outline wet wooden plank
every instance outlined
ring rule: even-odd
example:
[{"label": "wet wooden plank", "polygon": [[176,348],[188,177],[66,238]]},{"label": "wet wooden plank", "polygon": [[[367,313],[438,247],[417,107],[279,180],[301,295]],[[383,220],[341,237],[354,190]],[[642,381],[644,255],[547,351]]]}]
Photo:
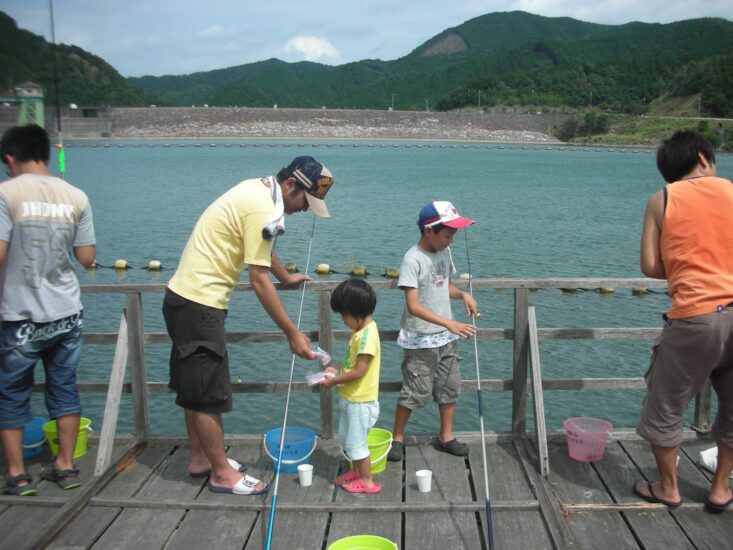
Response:
[{"label": "wet wooden plank", "polygon": [[114,520],[121,510],[120,508],[92,507],[87,508],[68,525],[64,529],[47,548],[57,550],[68,550],[72,548],[89,548],[96,539],[106,530],[108,525]]},{"label": "wet wooden plank", "polygon": [[[0,540],[0,548],[7,549],[24,548],[29,536],[34,535],[44,523],[50,514],[49,510],[54,510],[44,506],[37,506],[18,504],[12,504],[0,517],[0,525],[2,525],[2,536]],[[34,497],[16,497],[19,499],[31,499]]]},{"label": "wet wooden plank", "polygon": [[[661,507],[657,510],[652,509],[636,511],[626,511],[623,515],[639,541],[648,549],[668,550],[670,548],[691,548],[685,534],[673,516],[665,509]],[[642,479],[642,475],[637,466],[624,448],[625,442],[611,441],[607,447],[604,457],[601,461],[594,463],[596,470],[608,489],[614,502],[625,504],[629,503],[633,504],[644,503],[638,497],[633,494],[632,487],[634,483]]]},{"label": "wet wooden plank", "polygon": [[189,453],[181,447],[177,447],[173,453],[165,457],[161,464],[157,467],[137,494],[138,498],[145,500],[157,500],[174,499],[182,502],[191,501],[201,492],[202,479],[188,476],[187,467]]},{"label": "wet wooden plank", "polygon": [[[413,504],[423,502],[451,501],[458,502],[473,501],[469,483],[469,469],[464,458],[437,451],[428,444],[410,448],[406,454],[405,481],[405,501]],[[452,512],[405,512],[405,541],[404,550],[450,547],[467,548],[481,548],[476,513],[472,512],[450,511]],[[419,493],[414,472],[421,469],[433,470],[432,490],[428,493]]]},{"label": "wet wooden plank", "polygon": [[567,521],[580,549],[590,549],[599,547],[612,549],[621,548],[625,549],[638,548],[638,544],[624,522],[621,513],[614,511],[595,511],[588,512],[578,512],[567,514]]},{"label": "wet wooden plank", "polygon": [[[366,534],[380,536],[396,543],[401,546],[401,535],[402,521],[401,514],[396,512],[387,513],[367,511],[363,513],[357,512],[333,512],[328,539],[328,545],[344,537],[355,535]],[[352,504],[362,502],[370,504],[375,503],[401,503],[403,492],[403,462],[387,462],[384,471],[373,475],[373,479],[381,484],[382,488],[380,493],[369,495],[352,494],[340,489],[335,492],[335,503]],[[340,473],[346,472],[347,464],[344,460]]]},{"label": "wet wooden plank", "polygon": [[[689,539],[693,541],[697,548],[706,548],[715,549],[730,548],[733,537],[733,515],[730,510],[722,514],[710,514],[700,509],[682,509],[673,513]],[[668,549],[673,547],[668,545]]]},{"label": "wet wooden plank", "polygon": [[[290,511],[284,513],[276,511],[272,538],[271,549],[313,550],[322,547],[329,514],[324,512],[296,512]],[[266,513],[260,514],[245,550],[262,550],[265,546],[267,528],[269,521],[269,508]]]},{"label": "wet wooden plank", "polygon": [[188,550],[194,548],[208,548],[220,550],[240,550],[244,547],[258,514],[251,512],[245,512],[210,510],[191,510],[186,515],[182,523],[175,532],[166,546],[165,550]]},{"label": "wet wooden plank", "polygon": [[98,496],[106,498],[128,498],[134,495],[171,452],[171,446],[155,445],[144,447],[137,455],[131,457],[118,467],[118,472],[106,487],[105,486]]},{"label": "wet wooden plank", "polygon": [[550,459],[551,471],[547,479],[561,505],[566,504],[608,504],[612,501],[591,464],[575,461],[569,457],[566,443],[553,442],[549,446],[548,451]]},{"label": "wet wooden plank", "polygon": [[[548,549],[553,548],[553,542],[547,531],[546,525],[539,510],[535,511],[492,510],[492,525],[495,548]],[[482,524],[482,536],[487,538],[486,529],[486,511],[480,513]]]},{"label": "wet wooden plank", "polygon": [[112,548],[116,550],[139,550],[143,548],[162,548],[172,535],[178,524],[185,514],[185,510],[125,508],[92,547],[96,550],[106,550]]}]

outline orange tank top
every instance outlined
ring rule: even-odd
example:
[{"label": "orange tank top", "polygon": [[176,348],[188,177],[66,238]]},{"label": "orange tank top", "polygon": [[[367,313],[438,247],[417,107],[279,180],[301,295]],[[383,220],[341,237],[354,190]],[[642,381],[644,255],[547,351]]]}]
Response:
[{"label": "orange tank top", "polygon": [[667,276],[669,292],[672,303],[667,315],[671,318],[685,318],[710,313],[733,302],[733,184],[726,179],[714,177],[701,177],[676,182],[666,186],[667,198],[661,233],[661,253]]}]

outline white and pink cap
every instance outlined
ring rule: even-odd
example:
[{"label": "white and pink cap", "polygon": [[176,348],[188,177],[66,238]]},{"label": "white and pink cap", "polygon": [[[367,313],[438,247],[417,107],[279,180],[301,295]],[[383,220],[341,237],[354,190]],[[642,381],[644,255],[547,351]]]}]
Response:
[{"label": "white and pink cap", "polygon": [[457,210],[450,201],[432,201],[421,208],[417,223],[421,229],[435,226],[440,224],[457,229],[463,229],[475,223],[474,220],[460,216]]}]

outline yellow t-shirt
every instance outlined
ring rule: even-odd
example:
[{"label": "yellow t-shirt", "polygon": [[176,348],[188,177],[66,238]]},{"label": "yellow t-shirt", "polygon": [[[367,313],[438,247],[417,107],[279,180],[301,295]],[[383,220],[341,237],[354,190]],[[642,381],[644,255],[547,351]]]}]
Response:
[{"label": "yellow t-shirt", "polygon": [[220,309],[226,309],[234,286],[238,283],[245,264],[271,267],[272,241],[263,241],[262,229],[274,214],[274,205],[270,188],[260,179],[249,179],[241,182],[214,201],[201,215],[184,249],[177,269],[167,286],[178,295],[200,304]]},{"label": "yellow t-shirt", "polygon": [[377,324],[373,321],[361,330],[352,333],[349,343],[347,352],[342,362],[340,372],[344,374],[355,367],[358,354],[366,354],[372,356],[366,373],[362,378],[340,385],[339,390],[339,396],[347,401],[356,402],[374,401],[378,399],[380,363],[381,358],[380,341]]}]

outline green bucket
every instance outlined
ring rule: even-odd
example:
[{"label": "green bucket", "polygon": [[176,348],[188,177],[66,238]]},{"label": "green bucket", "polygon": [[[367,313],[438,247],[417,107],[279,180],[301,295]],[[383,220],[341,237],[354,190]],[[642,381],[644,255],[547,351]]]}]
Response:
[{"label": "green bucket", "polygon": [[[392,445],[392,434],[387,430],[379,428],[372,428],[368,430],[367,439],[367,444],[370,453],[371,469],[371,473],[375,474],[383,472],[386,468],[387,456]],[[349,457],[342,451],[343,456],[349,461]]]},{"label": "green bucket", "polygon": [[[92,430],[90,426],[91,420],[87,418],[81,417],[78,435],[73,452],[74,459],[84,456],[87,452],[87,445],[88,435]],[[50,447],[52,455],[57,455],[59,451],[59,444],[57,424],[55,420],[51,420],[43,425],[43,431]]]},{"label": "green bucket", "polygon": [[327,550],[398,550],[398,545],[387,539],[372,535],[356,535],[337,540],[329,546]]}]

